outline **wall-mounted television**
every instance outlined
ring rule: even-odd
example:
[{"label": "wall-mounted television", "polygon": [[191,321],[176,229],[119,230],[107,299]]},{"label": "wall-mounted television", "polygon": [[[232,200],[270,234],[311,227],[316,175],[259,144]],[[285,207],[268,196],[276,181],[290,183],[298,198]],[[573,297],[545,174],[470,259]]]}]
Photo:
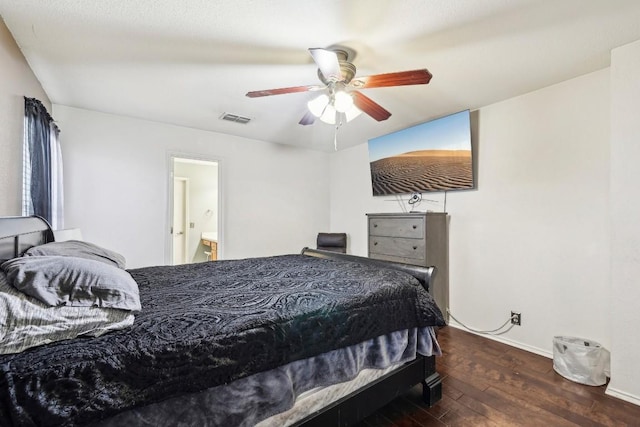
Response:
[{"label": "wall-mounted television", "polygon": [[466,110],[423,123],[395,132],[368,140],[368,147],[373,195],[376,196],[472,189],[474,188],[470,116],[470,110]]}]

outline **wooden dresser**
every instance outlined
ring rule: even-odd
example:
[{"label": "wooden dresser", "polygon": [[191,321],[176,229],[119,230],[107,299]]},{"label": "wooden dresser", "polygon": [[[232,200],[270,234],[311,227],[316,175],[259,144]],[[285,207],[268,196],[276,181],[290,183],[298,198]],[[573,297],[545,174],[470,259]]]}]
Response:
[{"label": "wooden dresser", "polygon": [[449,305],[449,276],[448,253],[448,226],[446,213],[430,213],[368,213],[368,256],[372,258],[421,266],[435,266],[437,271],[430,289],[431,294],[448,321],[446,310]]}]

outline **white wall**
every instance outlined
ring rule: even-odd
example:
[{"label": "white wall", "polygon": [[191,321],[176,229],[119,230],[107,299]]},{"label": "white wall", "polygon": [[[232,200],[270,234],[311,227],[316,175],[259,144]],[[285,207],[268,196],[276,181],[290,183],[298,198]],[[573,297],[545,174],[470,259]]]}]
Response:
[{"label": "white wall", "polygon": [[0,80],[0,210],[0,216],[21,215],[22,177],[22,154],[24,111],[24,96],[39,99],[51,113],[51,105],[48,97],[26,61],[1,17],[0,18],[0,69],[2,73]]},{"label": "white wall", "polygon": [[638,183],[640,183],[640,146],[639,141],[640,127],[640,41],[612,50],[611,73],[612,96],[611,101],[611,283],[612,378],[606,392],[640,405],[640,342],[637,332],[640,321],[640,200],[638,196]]},{"label": "white wall", "polygon": [[325,178],[328,173],[328,154],[209,132],[55,105],[54,114],[62,129],[61,140],[65,163],[65,221],[67,226],[80,228],[85,239],[120,252],[126,257],[130,268],[164,263],[168,221],[167,195],[169,183],[169,154],[174,153],[220,160],[222,202],[221,211],[223,226],[221,231],[226,259],[299,252],[302,247],[314,245],[317,231],[329,228],[329,186]]},{"label": "white wall", "polygon": [[[478,167],[477,190],[448,193],[446,209],[450,216],[450,307],[453,314],[463,322],[477,329],[493,329],[502,324],[513,309],[522,312],[523,325],[503,336],[504,341],[550,356],[553,335],[585,336],[610,346],[610,329],[608,277],[609,239],[608,229],[609,135],[609,70],[606,69],[522,96],[483,108],[474,113],[476,156]],[[331,230],[349,232],[351,252],[365,256],[367,249],[365,212],[400,212],[402,207],[391,197],[371,197],[366,143],[334,154],[331,161]],[[419,210],[443,211],[443,193],[425,193],[423,197],[436,202],[423,202]]]}]

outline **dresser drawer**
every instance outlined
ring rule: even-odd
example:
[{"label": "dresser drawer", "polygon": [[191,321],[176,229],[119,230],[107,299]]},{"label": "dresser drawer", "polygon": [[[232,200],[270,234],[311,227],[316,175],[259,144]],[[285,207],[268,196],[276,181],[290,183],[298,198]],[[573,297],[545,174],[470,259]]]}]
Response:
[{"label": "dresser drawer", "polygon": [[388,255],[400,258],[408,258],[417,262],[426,261],[426,248],[424,239],[399,238],[379,236],[370,236],[369,241],[369,253],[372,254]]},{"label": "dresser drawer", "polygon": [[429,212],[423,213],[367,213],[368,243],[368,254],[369,258],[426,267],[435,265],[438,270],[429,287],[430,293],[447,318],[446,311],[449,305],[448,252],[448,215],[444,213]]},{"label": "dresser drawer", "polygon": [[379,236],[396,237],[418,239],[424,239],[425,234],[424,221],[424,217],[417,217],[413,218],[409,217],[392,218],[388,217],[373,217],[369,219],[369,236]]},{"label": "dresser drawer", "polygon": [[403,258],[391,255],[379,254],[371,253],[368,258],[374,259],[393,262],[397,263],[401,263],[426,267],[429,266],[423,261],[425,260],[421,260],[410,258]]}]

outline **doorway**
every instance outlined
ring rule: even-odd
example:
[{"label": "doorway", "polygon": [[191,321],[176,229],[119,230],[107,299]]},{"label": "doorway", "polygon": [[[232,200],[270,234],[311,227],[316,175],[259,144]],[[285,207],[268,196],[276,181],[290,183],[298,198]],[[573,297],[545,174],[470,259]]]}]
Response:
[{"label": "doorway", "polygon": [[170,229],[168,257],[168,263],[175,265],[210,261],[222,258],[223,248],[221,242],[219,174],[219,162],[215,160],[203,160],[181,155],[170,155],[170,176],[169,219]]}]

